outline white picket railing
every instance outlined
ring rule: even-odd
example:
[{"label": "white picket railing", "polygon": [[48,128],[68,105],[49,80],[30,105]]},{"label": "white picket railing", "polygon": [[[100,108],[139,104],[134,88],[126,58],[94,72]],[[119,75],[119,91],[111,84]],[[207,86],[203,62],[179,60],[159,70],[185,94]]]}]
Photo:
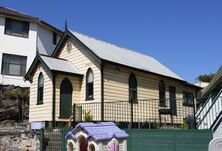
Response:
[{"label": "white picket railing", "polygon": [[195,115],[196,115],[197,123],[197,128],[200,129],[207,129],[211,128],[212,125],[217,119],[219,115],[222,111],[222,92],[221,90],[215,98],[209,98],[205,104],[205,105],[199,108],[198,109]]}]

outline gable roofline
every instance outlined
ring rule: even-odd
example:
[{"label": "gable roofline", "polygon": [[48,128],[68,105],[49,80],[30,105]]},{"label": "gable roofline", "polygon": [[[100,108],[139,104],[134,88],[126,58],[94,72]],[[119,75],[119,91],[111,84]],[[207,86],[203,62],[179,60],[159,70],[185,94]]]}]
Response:
[{"label": "gable roofline", "polygon": [[67,29],[66,28],[61,38],[60,39],[59,43],[57,44],[52,54],[52,57],[56,57],[60,51],[60,49],[63,45],[64,41],[68,38],[66,37],[69,37],[76,40],[79,44],[86,48],[89,52],[90,53],[100,62],[101,62],[101,58],[97,55],[81,41]]},{"label": "gable roofline", "polygon": [[60,40],[58,44],[54,50],[52,54],[53,57],[56,57],[61,50],[60,48],[64,45],[63,44],[67,37],[74,38],[72,39],[77,40],[78,43],[85,47],[88,51],[89,52],[95,56],[101,63],[108,63],[121,66],[135,70],[147,73],[158,76],[174,80],[180,82],[181,82],[186,85],[190,87],[196,88],[197,89],[201,89],[201,87],[194,85],[182,79],[180,79],[172,77],[166,75],[160,74],[154,72],[141,69],[130,66],[123,64],[122,64],[108,60],[101,58],[96,54],[88,47],[79,39],[69,30],[68,29],[64,31],[63,35]]},{"label": "gable roofline", "polygon": [[49,67],[42,61],[39,55],[39,53],[37,53],[35,58],[32,63],[25,75],[24,78],[25,81],[28,81],[26,80],[30,81],[31,79],[30,80],[31,76],[31,75],[35,69],[37,64],[39,63],[37,62],[40,62],[44,64],[47,68],[50,72],[50,70]]},{"label": "gable roofline", "polygon": [[[74,67],[72,64],[71,66],[74,72],[69,72],[66,70],[59,70],[53,67],[49,64],[48,66],[47,62],[50,63],[46,60],[45,60],[48,56],[48,59],[55,59],[59,61],[65,61],[65,62],[66,63],[70,63],[67,60],[59,58],[55,58],[50,56],[37,54],[29,69],[24,77],[25,80],[30,80],[30,78],[32,74],[36,67],[36,66],[39,62],[44,65],[47,69],[48,70],[54,73],[58,73],[70,75],[74,75],[72,74],[79,76],[83,76],[83,74],[79,73],[78,69],[74,68]],[[66,64],[68,66],[70,67],[70,64]],[[54,61],[56,60],[52,60],[50,61]],[[64,63],[64,62],[60,62],[60,63]],[[70,71],[71,69],[69,69],[69,70]],[[43,57],[45,58],[42,58]]]},{"label": "gable roofline", "polygon": [[0,16],[8,17],[16,19],[23,20],[35,23],[45,27],[60,35],[62,35],[63,32],[59,29],[40,19],[39,18],[24,14],[25,13],[19,12],[17,11],[12,9],[0,6]]}]

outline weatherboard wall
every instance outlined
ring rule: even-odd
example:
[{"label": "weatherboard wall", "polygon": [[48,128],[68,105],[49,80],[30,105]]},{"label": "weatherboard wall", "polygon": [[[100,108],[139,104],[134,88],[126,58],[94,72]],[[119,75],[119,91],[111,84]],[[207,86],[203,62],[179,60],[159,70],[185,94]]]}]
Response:
[{"label": "weatherboard wall", "polygon": [[[80,102],[92,102],[92,101],[96,102],[100,102],[101,100],[101,79],[100,64],[96,57],[95,57],[82,45],[77,41],[72,39],[69,39],[65,41],[65,43],[61,49],[62,49],[58,55],[59,58],[61,58],[65,59],[69,61],[78,68],[83,75],[84,75],[80,82],[81,87],[80,88],[81,92],[80,93]],[[85,79],[87,71],[90,67],[93,71],[94,77],[94,100],[86,101],[85,98],[85,92],[86,84],[85,86],[86,79]],[[71,50],[67,50],[67,43],[71,43]],[[76,102],[75,97],[73,101]]]},{"label": "weatherboard wall", "polygon": [[[30,122],[39,121],[52,121],[52,104],[53,88],[52,77],[51,73],[47,70],[45,66],[42,66],[41,64],[39,65],[38,65],[34,73],[33,74],[33,78],[30,89],[30,99],[29,116],[29,120]],[[41,104],[37,105],[37,96],[38,82],[38,78],[40,73],[42,73],[44,78],[44,82],[43,99],[43,104]]]},{"label": "weatherboard wall", "polygon": [[[183,99],[183,91],[190,92],[192,92],[195,96],[195,89],[191,87],[186,86],[177,81],[151,74],[142,72],[128,68],[120,66],[107,63],[104,67],[104,101],[106,102],[121,101],[128,101],[129,99],[129,89],[128,80],[131,73],[135,74],[137,81],[137,90],[138,100],[151,100],[149,104],[150,110],[145,111],[141,112],[138,112],[138,114],[141,114],[140,117],[147,116],[153,116],[149,118],[154,118],[158,119],[159,117],[158,108],[159,110],[158,104],[159,106],[159,81],[162,80],[164,81],[166,89],[166,98],[169,99],[169,86],[173,86],[176,87],[176,91],[177,107],[178,111],[177,112],[177,117],[179,116],[184,117],[184,111],[185,109],[187,113],[189,109],[191,114],[194,108],[190,107],[184,107],[182,97]],[[134,105],[134,110],[141,109],[144,104],[139,103]],[[125,108],[120,107],[122,108],[119,110],[126,110],[126,112],[130,110],[130,104],[127,105],[127,103]],[[166,103],[167,108],[169,108],[170,104],[168,99]],[[139,121],[139,119],[134,119],[135,121]],[[126,117],[127,120],[131,117]],[[182,117],[180,122],[182,122]],[[116,120],[119,118],[115,119]]]}]

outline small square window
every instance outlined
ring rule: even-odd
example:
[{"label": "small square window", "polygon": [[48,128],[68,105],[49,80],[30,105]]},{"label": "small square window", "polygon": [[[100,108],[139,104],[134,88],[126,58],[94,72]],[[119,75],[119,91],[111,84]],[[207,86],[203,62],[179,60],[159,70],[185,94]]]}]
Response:
[{"label": "small square window", "polygon": [[2,65],[2,69],[1,73],[4,75],[9,75],[20,76],[24,76],[26,72],[26,66],[27,58],[26,56],[22,56],[7,54],[3,54]]},{"label": "small square window", "polygon": [[29,22],[17,20],[12,19],[8,18],[6,18],[5,21],[5,34],[10,35],[17,36],[21,37],[28,38],[29,32]]},{"label": "small square window", "polygon": [[188,106],[192,107],[194,104],[194,94],[189,92],[183,92],[183,104],[184,106]]}]

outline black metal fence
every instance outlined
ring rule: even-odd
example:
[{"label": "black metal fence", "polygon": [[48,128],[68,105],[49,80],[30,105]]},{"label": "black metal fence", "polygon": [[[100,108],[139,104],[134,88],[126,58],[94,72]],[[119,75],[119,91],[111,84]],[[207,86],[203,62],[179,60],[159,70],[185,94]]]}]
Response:
[{"label": "black metal fence", "polygon": [[118,101],[104,102],[103,106],[100,102],[94,102],[80,103],[74,104],[73,115],[74,119],[74,123],[86,121],[100,122],[101,121],[112,121],[116,123],[118,127],[125,128],[148,128],[152,129],[157,128],[188,129],[193,129],[196,125],[194,113],[195,113],[195,105],[194,100],[190,100],[178,99],[174,100],[166,99],[166,104],[159,105],[159,100],[155,99],[150,99],[148,100],[137,100],[136,102],[132,103],[128,101]]}]

